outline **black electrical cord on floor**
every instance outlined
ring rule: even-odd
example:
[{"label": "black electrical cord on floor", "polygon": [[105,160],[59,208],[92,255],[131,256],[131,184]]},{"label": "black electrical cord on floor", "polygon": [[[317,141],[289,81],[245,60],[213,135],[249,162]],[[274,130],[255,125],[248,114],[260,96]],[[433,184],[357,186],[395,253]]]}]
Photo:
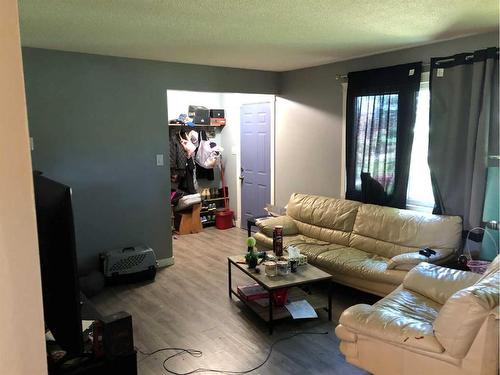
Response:
[{"label": "black electrical cord on floor", "polygon": [[174,375],[188,375],[205,372],[224,374],[248,374],[260,368],[266,364],[270,358],[274,348],[279,343],[288,340],[300,335],[325,335],[329,332],[313,332],[306,331],[302,332],[298,332],[288,336],[275,340],[270,347],[267,355],[263,361],[258,365],[250,369],[242,371],[236,371],[202,368],[198,368],[188,372],[181,373],[170,370],[167,366],[167,362],[171,359],[180,355],[187,354],[197,358],[201,357],[203,355],[202,351],[195,349],[190,349],[170,347],[158,349],[149,353],[140,350],[136,348],[137,351],[147,357],[149,357],[157,353],[164,351],[177,351],[177,353],[171,355],[164,359],[162,365],[165,371]]}]

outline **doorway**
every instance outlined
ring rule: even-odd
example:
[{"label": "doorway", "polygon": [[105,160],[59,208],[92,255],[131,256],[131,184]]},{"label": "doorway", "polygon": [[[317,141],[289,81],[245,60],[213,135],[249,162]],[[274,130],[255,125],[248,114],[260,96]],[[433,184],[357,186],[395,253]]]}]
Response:
[{"label": "doorway", "polygon": [[[267,184],[269,191],[266,201],[258,205],[262,209],[269,203],[274,204],[274,160],[275,94],[259,94],[216,92],[190,91],[179,90],[167,90],[167,115],[169,120],[175,119],[182,113],[187,113],[189,105],[205,106],[210,109],[223,109],[226,121],[224,126],[196,125],[191,129],[200,130],[206,130],[210,138],[223,148],[222,157],[224,165],[224,181],[228,194],[228,206],[235,214],[235,226],[246,228],[246,219],[242,213],[242,184],[240,178],[242,150],[247,148],[242,141],[241,112],[242,107],[248,105],[267,105],[266,114],[269,123],[267,133],[269,137],[268,142],[267,169],[269,177]],[[214,180],[208,180],[202,177],[197,180],[200,192],[206,188],[221,188],[222,182],[219,167],[214,172]],[[171,133],[180,129],[174,124],[168,124]],[[223,202],[222,199],[207,203],[217,203],[217,208],[222,207],[219,203]]]},{"label": "doorway", "polygon": [[271,202],[271,111],[271,103],[265,102],[261,103],[243,104],[240,109],[240,139],[241,161],[240,171],[241,197],[241,224],[244,226],[249,218],[266,215],[265,206]]}]

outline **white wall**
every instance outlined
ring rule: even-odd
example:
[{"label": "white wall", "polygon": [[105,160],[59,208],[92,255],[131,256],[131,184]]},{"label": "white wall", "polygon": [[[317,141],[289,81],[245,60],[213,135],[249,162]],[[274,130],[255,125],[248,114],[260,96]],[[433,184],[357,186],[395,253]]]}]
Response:
[{"label": "white wall", "polygon": [[340,196],[341,147],[341,125],[342,115],[337,116],[313,106],[280,97],[278,97],[276,103],[277,122],[276,133],[276,204],[282,206],[286,205],[292,193],[298,192],[335,197]]},{"label": "white wall", "polygon": [[36,374],[46,374],[45,348],[39,260],[34,205],[34,198],[26,110],[18,21],[17,0],[2,0],[0,4],[0,43],[2,50],[0,58],[0,239],[0,374],[13,375]]},{"label": "white wall", "polygon": [[223,93],[207,92],[186,91],[178,90],[167,90],[167,100],[168,118],[169,120],[177,118],[181,112],[182,113],[187,114],[189,105],[204,106],[209,109],[220,109],[223,103]]}]

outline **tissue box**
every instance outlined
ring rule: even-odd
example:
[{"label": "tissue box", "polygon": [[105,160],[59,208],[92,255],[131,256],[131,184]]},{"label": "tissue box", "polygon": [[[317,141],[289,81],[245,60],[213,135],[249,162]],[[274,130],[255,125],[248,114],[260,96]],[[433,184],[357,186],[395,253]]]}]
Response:
[{"label": "tissue box", "polygon": [[302,254],[300,254],[300,250],[296,247],[291,245],[287,247],[287,252],[288,254],[286,258],[290,261],[291,260],[297,260],[299,266],[307,264],[307,256]]},{"label": "tissue box", "polygon": [[306,265],[308,263],[307,260],[307,256],[302,254],[299,254],[298,260],[298,264],[299,266]]}]

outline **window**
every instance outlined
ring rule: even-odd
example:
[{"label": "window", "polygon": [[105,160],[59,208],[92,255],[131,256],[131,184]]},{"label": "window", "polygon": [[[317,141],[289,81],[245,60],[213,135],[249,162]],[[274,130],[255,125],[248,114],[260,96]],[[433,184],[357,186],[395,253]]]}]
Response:
[{"label": "window", "polygon": [[397,130],[398,94],[387,94],[382,95],[361,96],[356,97],[355,108],[355,116],[354,123],[358,125],[358,133],[356,145],[356,177],[355,186],[357,190],[361,190],[361,172],[370,172],[372,178],[376,179],[384,188],[389,195],[394,191]]},{"label": "window", "polygon": [[[355,200],[369,202],[396,207],[432,211],[434,200],[427,159],[429,124],[429,80],[428,73],[421,73],[421,64],[408,64],[350,73],[348,83],[344,86],[345,128],[345,169],[345,198]],[[362,192],[362,175],[367,177],[367,188]],[[414,128],[408,122],[414,119],[416,123]]]},{"label": "window", "polygon": [[429,86],[429,73],[423,73],[422,76],[419,93],[417,101],[416,120],[414,130],[414,137],[412,149],[407,194],[407,208],[421,211],[432,212],[434,205],[434,199],[428,162],[429,120],[430,95]]}]

